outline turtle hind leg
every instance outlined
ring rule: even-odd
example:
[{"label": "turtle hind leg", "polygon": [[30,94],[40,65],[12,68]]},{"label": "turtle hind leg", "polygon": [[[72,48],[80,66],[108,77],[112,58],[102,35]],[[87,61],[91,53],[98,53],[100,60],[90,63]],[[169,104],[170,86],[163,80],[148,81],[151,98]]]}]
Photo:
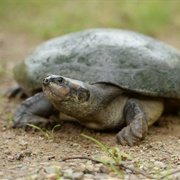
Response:
[{"label": "turtle hind leg", "polygon": [[25,93],[23,91],[19,86],[15,86],[11,87],[8,89],[3,93],[4,95],[5,96],[9,98],[11,98],[15,97],[20,98],[27,97]]},{"label": "turtle hind leg", "polygon": [[56,111],[54,107],[44,96],[43,93],[39,93],[29,98],[22,102],[22,103],[17,109],[14,115],[13,120],[14,125],[13,126],[14,128],[19,127],[26,129],[26,130],[30,128],[31,127],[26,124],[32,124],[39,127],[44,128],[53,127],[53,126],[58,123],[54,120],[48,119],[52,114],[57,113],[57,109]]},{"label": "turtle hind leg", "polygon": [[127,144],[131,146],[138,143],[139,141],[144,139],[146,137],[148,130],[148,125],[150,125],[154,123],[161,115],[163,111],[163,105],[162,101],[158,100],[145,99],[143,100],[133,99],[129,99],[126,105],[125,104],[123,115],[126,121],[127,126],[122,129],[117,135],[117,138],[119,142],[123,145]]}]

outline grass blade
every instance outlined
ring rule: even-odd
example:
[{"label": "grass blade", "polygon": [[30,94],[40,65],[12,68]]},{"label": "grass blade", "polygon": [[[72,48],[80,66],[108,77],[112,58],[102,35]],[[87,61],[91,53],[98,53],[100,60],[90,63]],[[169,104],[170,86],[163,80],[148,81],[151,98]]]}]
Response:
[{"label": "grass blade", "polygon": [[89,139],[99,145],[105,152],[109,154],[109,151],[107,147],[102,144],[102,143],[95,139],[91,137],[84,134],[81,134],[82,136],[88,139]]}]

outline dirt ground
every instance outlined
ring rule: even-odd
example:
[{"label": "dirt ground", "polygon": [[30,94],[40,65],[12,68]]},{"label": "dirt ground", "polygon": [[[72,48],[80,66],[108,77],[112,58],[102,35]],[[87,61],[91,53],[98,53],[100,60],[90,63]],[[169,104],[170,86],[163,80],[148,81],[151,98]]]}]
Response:
[{"label": "dirt ground", "polygon": [[[54,133],[54,140],[45,138],[39,131],[36,132],[32,131],[26,132],[21,129],[12,129],[10,120],[16,108],[22,100],[18,99],[9,99],[2,96],[3,92],[8,88],[16,84],[12,74],[12,69],[15,64],[22,59],[36,47],[40,42],[24,34],[14,34],[6,32],[1,32],[0,35],[0,113],[0,179],[52,179],[56,177],[50,177],[51,172],[47,173],[47,167],[55,166],[59,168],[60,176],[66,177],[61,173],[65,170],[81,168],[76,171],[82,171],[86,174],[94,174],[90,179],[94,178],[95,174],[102,173],[99,179],[121,179],[109,170],[105,171],[101,170],[97,170],[97,166],[94,162],[77,159],[64,162],[60,162],[61,158],[73,156],[83,156],[102,157],[106,156],[99,146],[81,136],[81,133],[91,136],[102,142],[107,148],[118,147],[123,152],[127,153],[133,158],[127,162],[132,166],[140,168],[140,170],[148,174],[155,176],[161,175],[165,173],[180,169],[180,117],[172,116],[172,115],[161,118],[162,122],[159,126],[155,125],[149,128],[149,132],[147,137],[140,145],[132,147],[117,145],[115,139],[116,133],[105,133],[89,130],[77,124],[69,123],[62,125],[60,129]],[[125,180],[126,179],[148,179],[147,177],[134,173],[130,170],[127,169],[123,170]],[[171,37],[159,37],[163,40],[172,44],[180,49],[180,42],[175,38]],[[169,179],[180,179],[180,174],[169,176]],[[105,178],[104,174],[109,174],[109,176]],[[87,175],[83,179],[88,179]],[[72,178],[65,177],[68,179],[74,179]]]}]

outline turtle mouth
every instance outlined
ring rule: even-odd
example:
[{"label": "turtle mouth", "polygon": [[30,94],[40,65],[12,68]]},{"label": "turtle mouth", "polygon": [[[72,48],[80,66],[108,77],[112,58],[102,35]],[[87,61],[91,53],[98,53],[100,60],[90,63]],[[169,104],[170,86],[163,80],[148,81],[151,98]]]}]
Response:
[{"label": "turtle mouth", "polygon": [[54,101],[67,101],[69,98],[69,91],[70,91],[68,87],[64,84],[64,79],[62,77],[53,75],[49,75],[45,78],[44,78],[42,83],[43,85],[43,90],[45,97],[51,101],[53,100]]},{"label": "turtle mouth", "polygon": [[67,101],[68,99],[69,90],[70,89],[59,86],[54,83],[51,83],[47,86],[43,86],[43,90],[44,94],[47,98],[51,100],[51,98],[59,101]]}]

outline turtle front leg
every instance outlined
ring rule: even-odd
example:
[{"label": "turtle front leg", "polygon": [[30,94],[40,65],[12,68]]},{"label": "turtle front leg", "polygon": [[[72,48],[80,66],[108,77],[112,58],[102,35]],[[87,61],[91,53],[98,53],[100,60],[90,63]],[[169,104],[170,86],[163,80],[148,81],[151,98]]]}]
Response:
[{"label": "turtle front leg", "polygon": [[44,97],[43,93],[39,93],[29,98],[22,102],[22,103],[17,109],[14,115],[13,119],[13,123],[14,123],[13,127],[21,127],[25,129],[28,129],[29,126],[26,124],[31,124],[42,127],[46,127],[54,125],[58,123],[48,118],[57,111],[51,103]]},{"label": "turtle front leg", "polygon": [[146,137],[148,130],[148,125],[150,125],[154,123],[161,115],[164,109],[163,102],[161,99],[157,99],[150,98],[152,99],[145,98],[141,98],[143,99],[129,99],[124,108],[124,110],[123,115],[127,126],[122,129],[117,135],[117,138],[119,142],[123,145],[127,144],[131,146],[137,143],[141,140],[142,140]]},{"label": "turtle front leg", "polygon": [[126,123],[127,126],[125,127],[117,134],[117,138],[120,143],[120,144],[124,145],[127,144],[131,146],[132,146],[138,142],[139,141],[145,138],[148,130],[148,121],[145,113],[142,109],[141,106],[136,99],[130,99],[127,103],[124,108],[123,116],[124,116]]},{"label": "turtle front leg", "polygon": [[139,141],[145,138],[146,135],[148,130],[148,123],[147,118],[145,113],[142,109],[137,99],[130,99],[125,106],[124,109],[123,115],[125,119],[126,123],[127,126],[122,129],[117,135],[117,138],[120,143],[120,144],[124,145],[127,144],[131,146],[138,142]]}]

